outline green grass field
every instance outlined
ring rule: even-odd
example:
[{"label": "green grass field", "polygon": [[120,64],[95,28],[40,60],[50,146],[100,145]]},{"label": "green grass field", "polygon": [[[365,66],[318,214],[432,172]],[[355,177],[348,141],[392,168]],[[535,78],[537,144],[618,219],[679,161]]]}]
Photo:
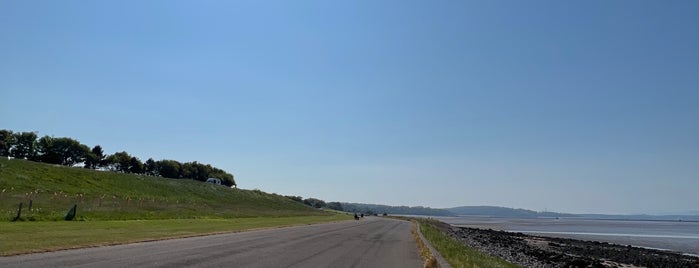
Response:
[{"label": "green grass field", "polygon": [[[171,179],[65,167],[14,159],[0,158],[0,255],[7,255],[63,249],[107,245],[255,229],[345,220],[352,219],[348,214],[315,209],[279,195],[265,193],[258,190],[242,190],[185,179]],[[74,221],[64,221],[64,217],[75,203],[77,207],[77,216]],[[24,203],[21,219],[15,222],[10,221],[16,216],[19,203]]]},{"label": "green grass field", "polygon": [[511,268],[520,267],[499,258],[488,255],[470,247],[469,247],[449,236],[430,224],[430,220],[421,219],[417,221],[420,223],[420,228],[424,236],[432,245],[444,258],[448,262],[455,268],[461,268],[492,267],[496,268],[500,267],[507,268]]},{"label": "green grass field", "polygon": [[[54,221],[63,219],[73,204],[77,204],[77,220],[87,221],[104,220],[190,219],[225,219],[245,217],[285,217],[307,215],[328,215],[328,213],[314,209],[279,195],[270,194],[257,190],[242,190],[185,179],[174,179],[117,173],[58,166],[15,159],[0,158],[0,222],[10,220],[16,216],[19,203],[24,203],[21,221]],[[31,199],[32,206],[30,211],[28,206]]]},{"label": "green grass field", "polygon": [[309,224],[345,220],[351,219],[349,215],[343,214],[332,214],[323,216],[269,217],[230,219],[181,219],[159,220],[97,221],[90,221],[26,222],[0,222],[0,256],[34,252],[39,252],[63,249],[120,244],[132,242],[194,236],[208,234],[232,232],[254,229]]}]

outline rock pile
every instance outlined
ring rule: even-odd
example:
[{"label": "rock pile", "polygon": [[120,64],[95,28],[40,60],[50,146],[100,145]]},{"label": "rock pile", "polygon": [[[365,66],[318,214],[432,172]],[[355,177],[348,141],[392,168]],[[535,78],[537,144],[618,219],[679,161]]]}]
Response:
[{"label": "rock pile", "polygon": [[502,231],[455,227],[441,222],[433,222],[435,226],[451,236],[469,246],[480,250],[488,254],[502,258],[510,262],[527,267],[650,267],[699,268],[699,257],[684,255],[679,253],[606,243],[602,242],[536,236]]}]

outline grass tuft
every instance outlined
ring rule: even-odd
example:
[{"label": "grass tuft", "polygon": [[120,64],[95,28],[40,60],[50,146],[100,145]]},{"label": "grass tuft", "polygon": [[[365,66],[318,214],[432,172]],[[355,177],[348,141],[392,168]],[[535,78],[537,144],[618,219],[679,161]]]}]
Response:
[{"label": "grass tuft", "polygon": [[420,237],[417,229],[418,223],[412,219],[411,221],[413,225],[411,231],[412,235],[416,242],[418,249],[420,255],[424,261],[423,268],[438,268],[439,265],[436,259],[424,242]]},{"label": "grass tuft", "polygon": [[442,256],[449,263],[455,268],[466,267],[470,268],[483,267],[502,267],[504,268],[519,267],[504,260],[493,256],[488,255],[473,248],[467,246],[444,233],[429,222],[434,220],[421,219],[417,221],[420,225],[420,229],[425,237],[430,243]]}]

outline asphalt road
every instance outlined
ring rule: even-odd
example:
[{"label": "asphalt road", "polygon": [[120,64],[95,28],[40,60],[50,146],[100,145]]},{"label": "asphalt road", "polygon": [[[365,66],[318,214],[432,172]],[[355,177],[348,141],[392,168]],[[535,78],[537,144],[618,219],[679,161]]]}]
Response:
[{"label": "asphalt road", "polygon": [[416,244],[411,234],[411,223],[404,221],[374,217],[368,217],[358,221],[350,221],[217,235],[113,246],[4,257],[0,257],[0,267],[204,267],[422,267],[422,261],[418,254]]}]

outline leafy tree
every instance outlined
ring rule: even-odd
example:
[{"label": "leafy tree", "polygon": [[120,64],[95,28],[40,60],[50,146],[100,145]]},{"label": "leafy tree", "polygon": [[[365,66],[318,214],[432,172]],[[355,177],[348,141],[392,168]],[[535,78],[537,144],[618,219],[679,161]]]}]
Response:
[{"label": "leafy tree", "polygon": [[[184,178],[188,178],[197,180],[204,181],[207,179],[205,177],[204,180],[199,179],[199,176],[197,167],[195,167],[199,164],[196,162],[187,162],[181,165],[181,177]],[[203,174],[201,175],[205,175],[207,174]]]},{"label": "leafy tree", "polygon": [[145,167],[144,169],[144,165],[139,159],[135,157],[131,157],[129,165],[129,170],[128,172],[137,174],[141,174],[144,173]]},{"label": "leafy tree", "polygon": [[105,157],[104,154],[102,147],[99,145],[95,145],[88,153],[86,157],[85,164],[85,168],[88,168],[95,169],[99,167],[103,166]]},{"label": "leafy tree", "polygon": [[233,175],[224,171],[222,171],[224,172],[217,176],[222,180],[222,184],[228,186],[237,186]]},{"label": "leafy tree", "polygon": [[321,200],[314,198],[308,198],[304,200],[304,204],[308,205],[315,208],[319,208],[326,207],[326,203],[322,200]]},{"label": "leafy tree", "polygon": [[208,164],[206,165],[198,163],[195,167],[197,171],[196,170],[196,174],[198,174],[197,180],[204,181],[210,177],[213,177],[210,175],[214,172],[213,171],[214,168],[210,165]]},{"label": "leafy tree", "polygon": [[41,162],[71,166],[85,161],[89,152],[89,147],[80,143],[76,140],[66,137],[56,138],[48,136],[44,136],[36,142],[36,152],[35,159]]},{"label": "leafy tree", "polygon": [[223,185],[231,186],[236,184],[233,175],[222,170],[214,167],[208,164],[203,164],[196,162],[188,162],[180,165],[180,169],[179,178],[187,178],[196,180],[201,181],[205,181],[209,178],[216,178],[221,179]]},{"label": "leafy tree", "polygon": [[218,178],[222,180],[222,184],[228,186],[232,186],[237,185],[232,174],[228,173],[223,170],[216,168],[212,167],[211,172],[210,174],[209,172],[209,177],[211,177]]},{"label": "leafy tree", "polygon": [[205,181],[209,178],[218,178],[222,180],[222,184],[230,186],[235,184],[234,180],[232,175],[220,169],[212,167],[211,165],[199,163],[195,161],[196,162],[188,162],[181,165],[180,177],[184,178],[188,178],[200,181]]},{"label": "leafy tree", "polygon": [[159,176],[157,162],[155,161],[151,158],[150,158],[145,162],[144,166],[144,170],[145,174],[153,176]]},{"label": "leafy tree", "polygon": [[181,168],[182,164],[180,162],[173,160],[159,160],[161,161],[157,161],[158,173],[161,176],[169,178],[181,178]]},{"label": "leafy tree", "polygon": [[8,156],[10,155],[10,151],[15,142],[14,140],[15,138],[12,131],[3,129],[4,130],[0,130],[0,156]]},{"label": "leafy tree", "polygon": [[37,135],[36,132],[23,132],[19,133],[14,133],[14,146],[11,151],[11,156],[22,159],[34,159],[36,152]]},{"label": "leafy tree", "polygon": [[331,209],[341,211],[343,211],[343,208],[341,203],[339,202],[328,202],[327,205],[328,208]]},{"label": "leafy tree", "polygon": [[62,155],[61,164],[68,166],[72,166],[79,163],[83,163],[85,160],[87,155],[90,151],[89,147],[85,145],[80,143],[76,140],[69,138],[57,138],[56,142],[60,149],[64,150]]},{"label": "leafy tree", "polygon": [[118,152],[108,156],[105,158],[106,166],[111,170],[126,173],[130,173],[131,171],[132,157],[127,152],[123,151],[122,152]]},{"label": "leafy tree", "polygon": [[60,164],[61,162],[60,156],[54,152],[54,138],[46,135],[40,138],[37,142],[37,160],[41,162],[55,164]]},{"label": "leafy tree", "polygon": [[284,196],[292,200],[300,203],[304,203],[304,201],[302,197],[300,196]]}]

